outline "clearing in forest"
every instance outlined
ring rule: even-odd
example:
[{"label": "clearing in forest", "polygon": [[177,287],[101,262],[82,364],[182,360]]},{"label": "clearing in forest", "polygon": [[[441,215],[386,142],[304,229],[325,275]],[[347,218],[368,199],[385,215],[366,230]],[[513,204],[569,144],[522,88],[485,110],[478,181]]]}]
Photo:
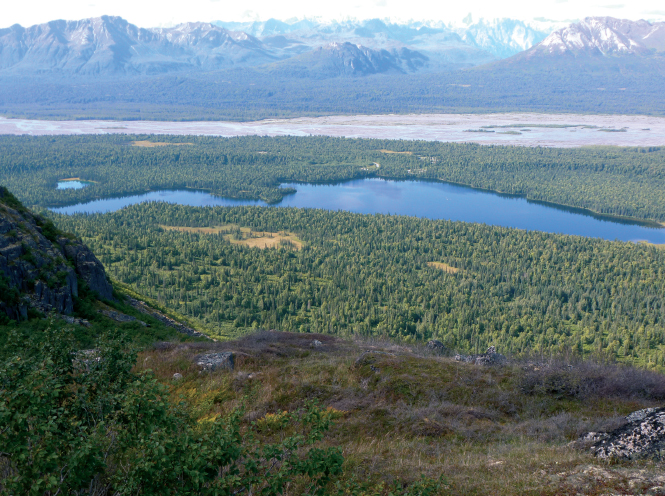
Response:
[{"label": "clearing in forest", "polygon": [[193,145],[193,143],[179,143],[163,142],[141,141],[132,141],[132,146],[139,147],[145,147],[150,148],[162,146],[176,146],[189,145]]},{"label": "clearing in forest", "polygon": [[234,244],[244,245],[244,246],[263,249],[277,247],[281,245],[289,245],[298,250],[302,249],[303,243],[294,233],[284,231],[274,232],[253,231],[247,227],[241,227],[231,224],[222,226],[208,227],[195,227],[173,226],[160,225],[161,228],[171,231],[189,232],[203,234],[222,234],[224,238]]},{"label": "clearing in forest", "polygon": [[380,152],[388,154],[401,154],[412,155],[413,153],[414,152],[408,151],[403,151],[401,152],[384,149],[381,149]]},{"label": "clearing in forest", "polygon": [[448,273],[453,274],[458,273],[461,269],[453,267],[445,263],[439,262],[428,262],[427,264],[428,266],[442,270]]},{"label": "clearing in forest", "polygon": [[652,246],[659,249],[665,249],[665,244],[659,244],[651,243],[647,241],[639,241],[640,244],[649,245],[647,246]]}]

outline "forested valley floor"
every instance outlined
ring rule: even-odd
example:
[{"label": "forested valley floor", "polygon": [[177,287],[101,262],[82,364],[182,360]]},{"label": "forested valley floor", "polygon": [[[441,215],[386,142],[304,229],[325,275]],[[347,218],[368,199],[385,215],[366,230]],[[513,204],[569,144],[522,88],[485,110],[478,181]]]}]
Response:
[{"label": "forested valley floor", "polygon": [[[52,137],[0,136],[0,183],[6,185],[25,205],[47,207],[67,205],[94,199],[142,193],[148,190],[189,188],[209,190],[214,195],[275,203],[294,190],[280,187],[283,182],[328,182],[370,177],[392,179],[445,181],[587,210],[605,215],[627,217],[653,223],[665,221],[665,203],[661,200],[665,186],[665,149],[657,147],[641,148],[595,147],[572,149],[533,148],[510,146],[490,146],[419,141],[353,139],[318,137],[260,137],[216,138],[189,136],[72,136]],[[87,187],[77,190],[56,190],[57,181],[68,178],[78,178],[92,182]],[[135,146],[145,142],[180,144],[181,146]]]},{"label": "forested valley floor", "polygon": [[664,115],[662,88],[664,66],[661,57],[653,57],[633,65],[630,57],[617,57],[608,64],[586,58],[574,63],[565,56],[560,62],[550,61],[536,66],[495,63],[467,70],[401,75],[378,74],[361,77],[310,78],[306,77],[284,77],[268,70],[245,68],[199,73],[162,74],[140,77],[75,77],[40,75],[36,77],[3,75],[1,81],[0,107],[5,115],[14,117],[67,119],[246,120],[314,115],[411,113],[486,113],[520,111],[543,112]]},{"label": "forested valley floor", "polygon": [[[211,335],[231,337],[259,327],[340,335],[379,336],[409,341],[440,339],[450,348],[478,352],[493,344],[507,354],[539,353],[548,355],[562,352],[612,358],[652,368],[662,368],[665,345],[665,251],[651,246],[455,222],[384,215],[365,215],[309,209],[274,209],[262,207],[200,208],[155,203],[132,206],[108,215],[55,216],[58,227],[78,234],[92,248],[113,278],[199,322]],[[254,248],[272,236],[284,238],[267,249]]]}]

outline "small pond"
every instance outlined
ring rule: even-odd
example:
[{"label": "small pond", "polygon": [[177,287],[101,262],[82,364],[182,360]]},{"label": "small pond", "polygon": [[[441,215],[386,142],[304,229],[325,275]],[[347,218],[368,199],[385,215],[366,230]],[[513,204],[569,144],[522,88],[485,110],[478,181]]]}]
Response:
[{"label": "small pond", "polygon": [[[440,182],[406,181],[395,181],[372,178],[333,184],[286,184],[282,186],[296,188],[297,192],[284,198],[276,207],[320,208],[330,210],[342,210],[367,214],[381,213],[481,223],[530,230],[586,236],[612,240],[635,241],[642,240],[665,245],[665,229],[649,227],[638,223],[592,215],[584,211],[532,202],[522,198],[513,197]],[[65,214],[84,213],[103,213],[117,210],[127,205],[149,201],[160,201],[195,206],[218,206],[267,205],[260,201],[248,201],[220,198],[201,191],[166,190],[119,198],[104,199],[52,210]]]},{"label": "small pond", "polygon": [[62,180],[57,183],[57,190],[72,189],[81,189],[87,186],[92,183],[88,181],[74,180]]}]

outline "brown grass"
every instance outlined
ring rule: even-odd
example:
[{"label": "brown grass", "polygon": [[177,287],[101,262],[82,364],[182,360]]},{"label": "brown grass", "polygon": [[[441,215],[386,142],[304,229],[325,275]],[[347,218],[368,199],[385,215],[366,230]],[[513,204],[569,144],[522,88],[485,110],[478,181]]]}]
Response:
[{"label": "brown grass", "polygon": [[450,274],[454,274],[460,272],[460,269],[458,268],[453,267],[445,263],[439,262],[428,262],[427,265],[431,267],[439,269]]},{"label": "brown grass", "polygon": [[97,183],[97,181],[93,181],[88,179],[83,179],[79,177],[73,177],[69,178],[65,178],[57,180],[60,182],[77,181],[81,181],[89,183]]},{"label": "brown grass", "polygon": [[172,226],[160,225],[160,227],[166,230],[171,231],[187,232],[203,234],[217,234],[228,231],[228,226],[208,227],[194,227],[176,226]]},{"label": "brown grass", "polygon": [[193,145],[193,143],[181,143],[161,142],[143,141],[132,141],[132,146],[139,147],[143,147],[150,148],[164,146],[176,146],[189,145]]},{"label": "brown grass", "polygon": [[303,243],[294,233],[283,231],[273,233],[258,231],[253,231],[249,228],[241,227],[242,239],[236,239],[231,232],[239,228],[234,225],[227,225],[212,227],[193,227],[160,225],[161,228],[171,231],[189,232],[203,234],[223,234],[224,238],[232,243],[249,247],[262,249],[278,247],[282,244],[290,245],[297,250],[302,249]]},{"label": "brown grass", "polygon": [[414,152],[408,151],[403,151],[401,152],[384,149],[381,149],[380,152],[388,154],[401,154],[412,155],[413,153]]},{"label": "brown grass", "polygon": [[[654,247],[658,249],[665,249],[665,244],[658,244],[652,243],[645,241],[639,241],[640,244],[644,244],[645,245]],[[665,228],[665,225],[664,226]]]},{"label": "brown grass", "polygon": [[[201,417],[224,415],[243,402],[247,405],[246,423],[261,419],[268,413],[298,410],[308,399],[343,412],[324,442],[344,449],[346,476],[377,483],[399,478],[408,484],[422,475],[437,477],[442,474],[448,483],[447,495],[491,495],[642,494],[654,486],[665,465],[659,462],[626,462],[610,465],[568,445],[583,432],[607,430],[620,425],[622,416],[637,409],[659,405],[665,386],[664,376],[611,365],[578,363],[511,363],[502,367],[487,367],[458,363],[447,357],[434,356],[424,348],[377,341],[347,341],[328,335],[261,331],[234,341],[212,343],[162,344],[140,355],[137,369],[152,369],[160,380],[170,384],[173,397],[185,396]],[[193,359],[200,354],[228,350],[236,352],[236,370],[199,374]],[[558,387],[562,372],[570,391]],[[185,378],[175,384],[170,378],[177,371]],[[356,361],[364,350],[385,352],[365,354],[362,361]],[[575,385],[588,383],[597,386],[580,389]],[[322,346],[312,347],[315,338]],[[641,384],[650,384],[648,392]]]}]

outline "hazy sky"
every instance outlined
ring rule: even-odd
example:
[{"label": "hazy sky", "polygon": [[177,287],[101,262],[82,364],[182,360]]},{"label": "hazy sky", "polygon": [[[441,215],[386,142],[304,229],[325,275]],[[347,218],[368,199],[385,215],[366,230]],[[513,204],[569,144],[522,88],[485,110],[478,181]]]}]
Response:
[{"label": "hazy sky", "polygon": [[217,20],[232,21],[265,20],[272,17],[284,20],[307,17],[331,20],[381,18],[395,21],[416,20],[426,20],[458,23],[470,13],[475,21],[481,17],[488,18],[507,17],[528,20],[541,17],[556,20],[578,19],[588,16],[608,16],[633,19],[665,20],[665,2],[661,0],[634,0],[618,3],[625,0],[470,0],[463,2],[428,0],[336,0],[331,1],[301,0],[176,0],[4,0],[0,15],[0,27],[6,27],[16,23],[26,26],[56,19],[78,19],[103,15],[118,15],[142,27],[152,27],[170,25],[188,21],[208,21]]}]

